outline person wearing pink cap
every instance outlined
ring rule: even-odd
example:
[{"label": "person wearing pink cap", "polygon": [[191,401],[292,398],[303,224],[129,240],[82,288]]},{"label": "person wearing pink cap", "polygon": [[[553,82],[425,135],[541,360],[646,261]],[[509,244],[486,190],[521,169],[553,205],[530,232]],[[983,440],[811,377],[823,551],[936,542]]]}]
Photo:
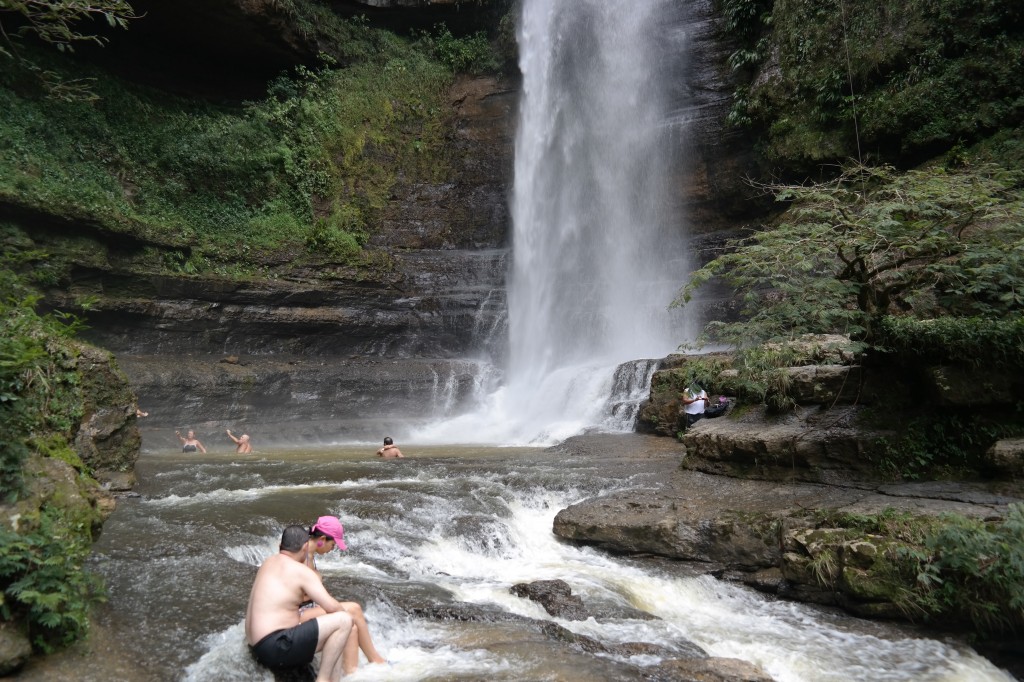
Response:
[{"label": "person wearing pink cap", "polygon": [[[328,553],[336,547],[342,551],[348,550],[343,538],[344,529],[339,519],[333,516],[320,516],[310,530],[307,545],[306,565],[320,575],[315,563],[315,555]],[[370,663],[384,663],[388,662],[377,651],[373,643],[361,605],[355,602],[341,602],[342,609],[351,616],[356,632],[360,648]],[[323,615],[327,612],[314,602],[308,601],[300,606],[300,623]]]},{"label": "person wearing pink cap", "polygon": [[[337,682],[344,675],[354,672],[358,665],[358,644],[353,632],[355,625],[352,618],[326,590],[319,576],[305,564],[308,532],[303,526],[293,525],[284,529],[278,553],[266,559],[259,568],[253,583],[245,616],[245,638],[254,660],[273,671],[305,669],[313,660],[316,652],[322,653],[316,682]],[[324,606],[318,618],[301,623],[297,611],[301,602],[310,596]]]}]

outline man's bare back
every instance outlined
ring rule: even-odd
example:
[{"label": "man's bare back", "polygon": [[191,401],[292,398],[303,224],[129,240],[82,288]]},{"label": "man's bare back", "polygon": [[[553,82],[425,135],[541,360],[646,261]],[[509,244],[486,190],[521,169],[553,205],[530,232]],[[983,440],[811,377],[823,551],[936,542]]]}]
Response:
[{"label": "man's bare back", "polygon": [[404,458],[404,456],[398,448],[398,447],[393,444],[393,439],[390,437],[385,437],[383,447],[376,452],[377,456],[387,459],[390,458]]},{"label": "man's bare back", "polygon": [[386,459],[391,458],[404,458],[404,456],[396,445],[387,445],[380,449],[377,454],[381,457]]},{"label": "man's bare back", "polygon": [[259,568],[252,589],[247,610],[245,627],[247,641],[251,646],[270,633],[280,629],[289,628],[299,624],[299,607],[302,602],[304,577],[302,569],[310,570],[293,559],[281,553],[268,558]]}]

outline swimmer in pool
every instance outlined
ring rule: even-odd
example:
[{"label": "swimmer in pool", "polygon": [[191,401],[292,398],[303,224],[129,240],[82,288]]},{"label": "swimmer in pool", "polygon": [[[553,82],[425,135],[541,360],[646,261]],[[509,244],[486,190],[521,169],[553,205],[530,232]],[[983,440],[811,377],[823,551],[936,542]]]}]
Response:
[{"label": "swimmer in pool", "polygon": [[230,430],[227,430],[227,435],[237,444],[236,453],[247,454],[252,452],[252,447],[250,442],[250,438],[248,434],[243,434],[239,437],[235,437]]},{"label": "swimmer in pool", "polygon": [[175,431],[176,436],[182,441],[182,452],[186,452],[186,453],[199,451],[205,454],[207,452],[205,448],[199,440],[195,438],[194,431],[190,430],[187,433],[187,437],[183,437],[180,432]]}]

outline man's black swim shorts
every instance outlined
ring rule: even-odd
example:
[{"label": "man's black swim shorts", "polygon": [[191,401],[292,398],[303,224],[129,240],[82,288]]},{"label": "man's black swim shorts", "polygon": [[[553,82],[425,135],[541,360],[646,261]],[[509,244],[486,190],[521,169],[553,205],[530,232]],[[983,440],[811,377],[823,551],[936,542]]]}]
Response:
[{"label": "man's black swim shorts", "polygon": [[312,619],[295,627],[272,632],[250,648],[253,656],[261,664],[272,669],[286,669],[307,665],[313,660],[319,636],[319,627],[316,619]]}]

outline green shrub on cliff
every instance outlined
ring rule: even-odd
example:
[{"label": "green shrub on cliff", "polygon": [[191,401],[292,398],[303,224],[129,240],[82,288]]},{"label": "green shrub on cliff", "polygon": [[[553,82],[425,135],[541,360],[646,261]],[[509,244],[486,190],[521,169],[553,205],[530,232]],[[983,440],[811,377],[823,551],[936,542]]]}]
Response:
[{"label": "green shrub on cliff", "polygon": [[35,649],[44,653],[72,643],[88,632],[90,605],[104,598],[104,591],[99,577],[83,568],[91,550],[91,537],[88,526],[53,507],[43,507],[38,528],[28,533],[16,533],[0,526],[0,585],[4,593],[0,596],[0,615],[6,621],[22,620],[27,623],[29,637]]},{"label": "green shrub on cliff", "polygon": [[0,289],[6,293],[0,303],[0,431],[3,435],[0,462],[0,499],[10,502],[17,500],[24,491],[23,465],[30,452],[31,440],[50,432],[64,439],[65,446],[82,415],[82,398],[77,374],[56,360],[70,351],[62,346],[62,340],[75,334],[78,324],[74,318],[55,314],[40,316],[33,310],[38,297],[30,293],[10,271],[0,267]]},{"label": "green shrub on cliff", "polygon": [[[103,72],[44,53],[37,54],[45,68],[71,76],[92,78],[98,102],[54,102],[41,97],[36,87],[13,71],[0,74],[0,201],[71,218],[101,230],[131,234],[171,249],[191,249],[183,260],[195,268],[213,267],[216,262],[236,263],[255,253],[288,249],[297,254],[319,242],[314,233],[321,220],[343,241],[361,245],[375,229],[397,179],[437,178],[447,166],[441,150],[443,95],[452,75],[446,67],[405,39],[364,25],[353,25],[343,51],[353,57],[342,66],[325,57],[319,69],[300,68],[271,82],[265,99],[230,106],[186,99],[123,82]],[[358,255],[345,248],[337,253],[358,265]]]},{"label": "green shrub on cliff", "polygon": [[1011,505],[1005,519],[1000,523],[992,524],[979,520],[953,516],[942,517],[944,522],[925,538],[925,553],[910,553],[905,556],[917,564],[915,599],[917,605],[933,618],[952,616],[967,619],[980,633],[1018,631],[1024,627],[1024,504]]},{"label": "green shrub on cliff", "polygon": [[481,31],[468,36],[460,37],[454,36],[447,26],[441,24],[434,27],[433,33],[422,32],[419,39],[427,48],[432,50],[436,57],[454,72],[478,73],[497,70],[500,66],[498,56],[492,48],[485,33]]},{"label": "green shrub on cliff", "polygon": [[846,333],[865,347],[882,347],[885,318],[895,315],[925,319],[937,317],[978,317],[991,320],[1017,320],[1024,309],[1024,173],[989,165],[949,169],[936,166],[901,174],[890,168],[851,167],[833,182],[808,185],[778,185],[767,188],[790,207],[775,224],[728,243],[728,251],[692,274],[676,303],[690,302],[696,290],[718,277],[741,296],[743,319],[737,322],[712,321],[700,341],[727,343],[741,349],[767,342],[789,340],[804,334]]},{"label": "green shrub on cliff", "polygon": [[[872,566],[864,566],[863,585],[870,585],[877,596],[892,600],[910,618],[930,621],[950,629],[969,630],[981,636],[1019,632],[1024,626],[1024,504],[1012,504],[1002,520],[989,521],[952,514],[921,516],[890,510],[877,514],[863,515],[826,510],[815,512],[815,528],[842,529],[818,549],[844,561],[847,566],[854,566],[866,556],[873,556]],[[884,550],[859,555],[854,546],[861,542]],[[831,575],[840,575],[843,582],[861,572],[844,570]],[[843,589],[822,579],[821,586]]]},{"label": "green shrub on cliff", "polygon": [[87,631],[89,605],[103,595],[96,578],[83,569],[91,544],[96,512],[86,505],[60,507],[59,495],[38,507],[23,468],[34,454],[61,459],[76,469],[80,476],[88,476],[87,469],[69,445],[82,418],[84,399],[79,375],[70,361],[75,351],[67,343],[78,327],[76,319],[58,314],[38,315],[34,308],[37,299],[8,268],[12,263],[0,263],[0,357],[0,492],[0,496],[16,516],[17,532],[5,523],[0,530],[0,616],[6,621],[25,622],[35,649],[45,651],[72,642]]},{"label": "green shrub on cliff", "polygon": [[1001,128],[1017,127],[1024,116],[1024,13],[1015,2],[969,2],[965,0],[909,0],[897,6],[875,0],[809,0],[801,3],[766,0],[718,0],[728,37],[737,45],[730,62],[737,74],[738,88],[730,121],[746,126],[756,134],[765,157],[790,169],[810,170],[820,163],[854,157],[873,162],[920,159],[952,147],[959,140],[976,141]]}]

